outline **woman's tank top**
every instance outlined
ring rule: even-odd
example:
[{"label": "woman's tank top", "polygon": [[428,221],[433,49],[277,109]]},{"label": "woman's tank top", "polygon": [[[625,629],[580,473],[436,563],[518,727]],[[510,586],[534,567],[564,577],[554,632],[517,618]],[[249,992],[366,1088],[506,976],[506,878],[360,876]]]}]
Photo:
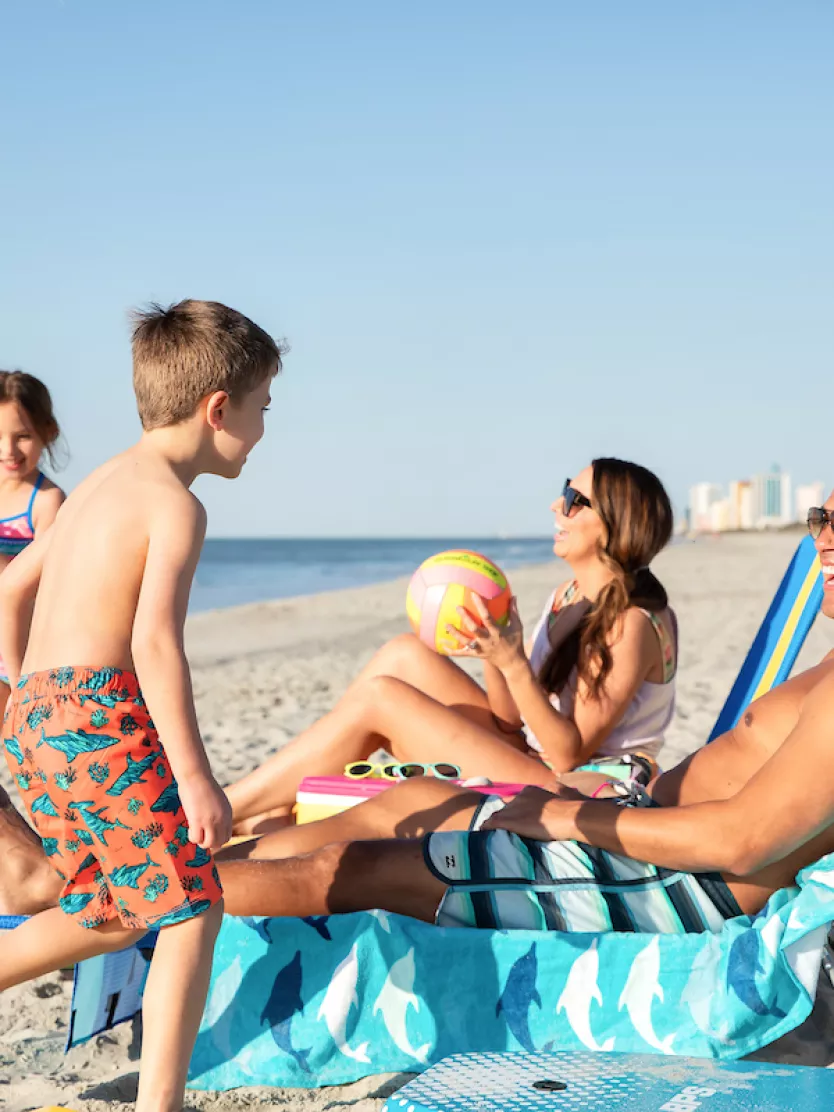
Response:
[{"label": "woman's tank top", "polygon": [[[595,755],[616,756],[633,753],[641,753],[655,760],[662,746],[665,732],[673,718],[675,706],[675,687],[676,659],[675,646],[664,625],[651,611],[643,610],[658,636],[663,656],[664,683],[643,682],[620,720],[601,744]],[[556,591],[550,596],[533,634],[530,663],[536,677],[551,650],[550,631],[555,616],[561,608],[575,597],[577,592],[576,585],[571,582],[558,599]],[[575,668],[561,692],[549,694],[549,699],[554,708],[570,718],[573,713],[577,675]],[[542,753],[542,745],[525,725],[528,744],[534,750]],[[674,613],[670,611],[675,626]]]}]

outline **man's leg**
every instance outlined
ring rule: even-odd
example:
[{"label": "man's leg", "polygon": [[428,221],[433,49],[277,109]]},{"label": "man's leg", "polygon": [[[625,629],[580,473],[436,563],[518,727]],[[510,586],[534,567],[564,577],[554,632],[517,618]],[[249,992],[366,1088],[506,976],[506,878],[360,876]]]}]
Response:
[{"label": "man's leg", "polygon": [[423,859],[422,840],[380,840],[329,845],[304,856],[282,860],[257,860],[218,862],[227,912],[234,915],[301,916],[343,913],[378,908],[432,922],[446,887],[430,873]]},{"label": "man's leg", "polygon": [[13,915],[32,915],[56,904],[63,882],[49,863],[42,847],[40,839],[15,809],[7,793],[0,786],[0,914]]},{"label": "man's leg", "polygon": [[143,998],[143,1038],[139,1090],[135,1112],[178,1112],[182,1105],[187,1071],[203,1012],[209,983],[214,945],[223,915],[223,902],[218,902],[202,915],[161,930],[157,941]]},{"label": "man's leg", "polygon": [[335,843],[397,838],[420,838],[428,832],[449,829],[468,830],[476,810],[485,798],[482,794],[464,789],[434,777],[419,777],[391,787],[362,803],[327,818],[287,828],[252,841],[241,843],[219,853],[218,861],[228,861],[242,859],[280,859],[298,856]]}]

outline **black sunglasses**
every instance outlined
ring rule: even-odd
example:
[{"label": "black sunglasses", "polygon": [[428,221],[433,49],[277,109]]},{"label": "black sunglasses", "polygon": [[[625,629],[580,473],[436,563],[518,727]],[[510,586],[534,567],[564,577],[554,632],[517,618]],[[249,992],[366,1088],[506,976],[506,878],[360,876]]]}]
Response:
[{"label": "black sunglasses", "polygon": [[592,503],[587,497],[572,486],[570,478],[565,480],[561,496],[563,500],[563,513],[565,517],[573,517],[574,507],[585,507],[592,508]]},{"label": "black sunglasses", "polygon": [[806,524],[811,537],[815,540],[819,538],[824,528],[827,526],[834,528],[834,511],[829,511],[822,507],[810,507],[807,513]]}]

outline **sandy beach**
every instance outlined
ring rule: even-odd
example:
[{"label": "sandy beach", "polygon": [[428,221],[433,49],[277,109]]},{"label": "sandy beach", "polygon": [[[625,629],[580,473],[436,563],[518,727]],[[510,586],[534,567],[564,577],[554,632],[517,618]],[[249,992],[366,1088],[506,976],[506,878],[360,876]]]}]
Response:
[{"label": "sandy beach", "polygon": [[[197,615],[188,621],[187,635],[198,713],[207,747],[221,784],[234,780],[329,709],[361,667],[385,640],[407,629],[404,608],[405,580],[375,586]],[[681,635],[677,714],[660,761],[672,766],[705,740],[799,536],[795,534],[731,535],[672,546],[654,564],[680,617]],[[126,1108],[135,1090],[138,1048],[129,1024],[63,1056],[71,981],[55,974],[0,996],[0,1107],[15,1112],[57,1103],[92,1112]],[[358,1112],[381,1108],[386,1097],[407,1078],[375,1077],[353,1086],[315,1091],[247,1089],[224,1094],[192,1094],[187,1107],[220,1110],[254,1107],[331,1110],[350,1108]],[[834,1022],[830,991],[826,991],[804,1027],[760,1056],[823,1066],[834,1062]],[[549,591],[563,577],[557,565],[527,567],[511,575],[525,625],[529,631]],[[817,661],[834,646],[834,624],[818,620],[798,661],[800,667]],[[1,781],[12,791],[4,766]]]}]

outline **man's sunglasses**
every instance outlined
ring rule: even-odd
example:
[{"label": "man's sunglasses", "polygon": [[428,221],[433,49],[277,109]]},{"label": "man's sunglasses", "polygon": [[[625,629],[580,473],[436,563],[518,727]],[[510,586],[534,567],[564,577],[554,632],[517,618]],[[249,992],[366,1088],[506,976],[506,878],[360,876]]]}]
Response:
[{"label": "man's sunglasses", "polygon": [[813,539],[818,539],[825,527],[828,526],[834,528],[834,511],[829,511],[821,507],[812,507],[808,510],[806,521],[807,527],[810,534]]},{"label": "man's sunglasses", "polygon": [[563,500],[563,513],[565,517],[571,517],[574,513],[574,507],[578,508],[585,507],[592,508],[592,503],[587,497],[572,486],[569,477],[565,482],[561,496]]}]

